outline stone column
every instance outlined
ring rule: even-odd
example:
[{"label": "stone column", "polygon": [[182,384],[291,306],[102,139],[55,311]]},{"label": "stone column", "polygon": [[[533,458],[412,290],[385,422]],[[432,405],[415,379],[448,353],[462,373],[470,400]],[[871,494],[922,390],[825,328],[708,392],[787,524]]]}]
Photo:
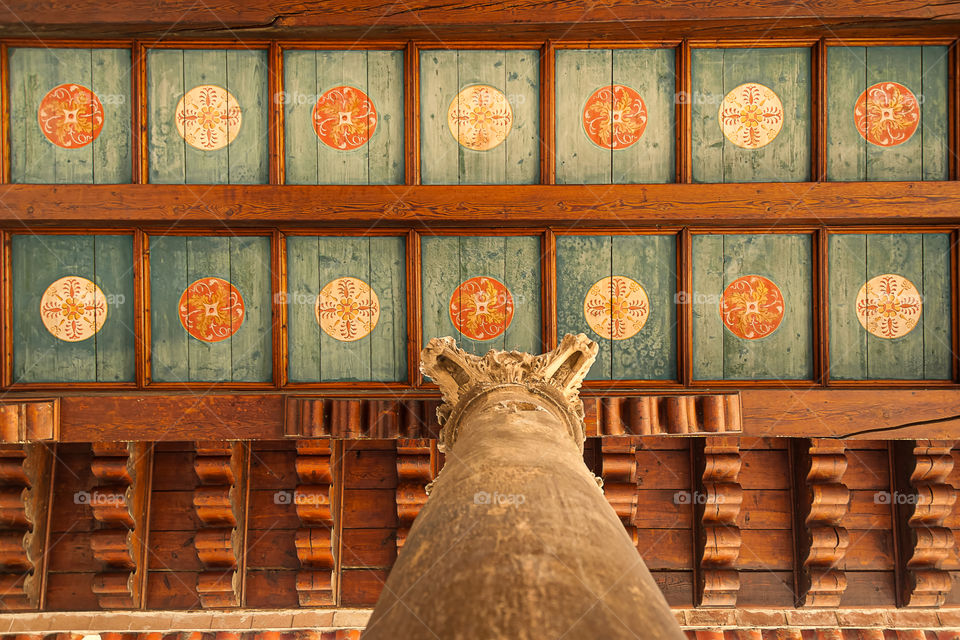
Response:
[{"label": "stone column", "polygon": [[566,639],[670,638],[680,640],[685,637],[617,515],[605,499],[597,479],[583,463],[583,410],[577,391],[597,352],[597,345],[583,335],[568,335],[553,352],[539,356],[515,352],[490,352],[481,359],[457,348],[451,338],[431,340],[422,353],[421,369],[439,385],[445,403],[438,411],[443,428],[439,440],[447,460],[410,532],[364,633],[364,639]]}]

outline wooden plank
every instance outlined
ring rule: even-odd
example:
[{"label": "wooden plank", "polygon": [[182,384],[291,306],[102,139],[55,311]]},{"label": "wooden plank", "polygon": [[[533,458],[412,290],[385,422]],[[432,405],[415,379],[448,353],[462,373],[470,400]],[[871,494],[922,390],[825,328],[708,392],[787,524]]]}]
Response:
[{"label": "wooden plank", "polygon": [[13,333],[14,337],[13,378],[14,382],[95,382],[97,378],[96,341],[92,339],[70,342],[56,338],[44,326],[39,312],[42,295],[52,283],[65,276],[77,276],[91,280],[95,280],[94,253],[94,237],[77,235],[14,235],[11,250],[13,292]]},{"label": "wooden plank", "polygon": [[52,146],[44,137],[39,127],[35,125],[38,106],[44,95],[55,85],[47,86],[49,82],[42,77],[44,69],[50,70],[55,68],[56,61],[53,50],[13,47],[8,50],[9,114],[10,177],[12,182],[31,182],[54,183],[54,164],[44,160],[45,154],[52,152]]},{"label": "wooden plank", "polygon": [[689,531],[680,529],[637,529],[637,547],[648,569],[652,571],[667,569],[685,569],[691,567],[693,562],[692,537]]},{"label": "wooden plank", "polygon": [[272,379],[272,298],[270,238],[265,236],[234,236],[229,239],[229,254],[230,280],[241,294],[244,305],[244,319],[229,340],[231,369],[230,379],[235,382],[266,382]]},{"label": "wooden plank", "polygon": [[790,607],[794,605],[793,581],[793,571],[739,571],[740,587],[737,599],[737,607]]},{"label": "wooden plank", "polygon": [[[511,281],[507,280],[506,263],[506,238],[491,236],[460,236],[458,240],[459,244],[459,280],[461,284],[471,278],[485,276],[495,279],[505,286],[512,296],[517,295],[511,286],[513,277],[523,275],[511,273]],[[477,341],[462,333],[458,343],[459,347],[473,354],[482,355],[491,349],[505,349],[505,332],[498,336],[485,340]],[[522,322],[518,300],[514,297],[514,315],[513,322]],[[460,308],[464,308],[466,302],[461,294]]]},{"label": "wooden plank", "polygon": [[555,156],[556,160],[555,179],[557,184],[583,184],[612,182],[612,151],[593,144],[583,129],[583,109],[588,98],[599,88],[612,83],[613,55],[610,49],[586,50],[560,49],[555,52],[556,77],[555,118]]},{"label": "wooden plank", "polygon": [[289,502],[283,505],[277,505],[276,490],[260,490],[251,487],[247,510],[247,526],[249,531],[284,530],[294,530],[300,526],[300,520],[297,514],[296,506]]},{"label": "wooden plank", "polygon": [[[923,375],[924,338],[926,314],[922,312],[916,327],[904,336],[892,339],[881,338],[869,333],[867,337],[867,374],[869,378],[892,379],[921,379]],[[916,286],[922,286],[923,280],[923,237],[919,234],[870,234],[867,239],[867,279],[883,274],[894,273],[907,279]]]},{"label": "wooden plank", "polygon": [[760,570],[779,571],[792,571],[793,557],[793,539],[791,530],[774,530],[746,529],[741,532],[741,539],[740,553],[735,564],[739,570],[748,572]]},{"label": "wooden plank", "polygon": [[670,489],[642,489],[637,491],[638,503],[637,516],[634,524],[639,529],[686,529],[690,527],[693,520],[693,510],[691,505],[680,496],[685,493],[689,499],[689,493]]},{"label": "wooden plank", "polygon": [[380,316],[376,326],[371,333],[369,342],[371,363],[370,379],[380,381],[402,381],[407,379],[407,350],[406,295],[405,262],[405,239],[401,237],[369,237],[370,267],[369,282],[379,299]]},{"label": "wooden plank", "polygon": [[504,349],[540,354],[543,349],[541,337],[542,328],[541,313],[541,280],[540,261],[541,257],[540,238],[533,236],[509,236],[503,238],[503,282],[511,293],[514,303],[514,318],[504,332],[502,344]]},{"label": "wooden plank", "polygon": [[315,236],[290,236],[286,238],[287,274],[288,288],[286,302],[287,308],[288,378],[290,382],[316,382],[321,380],[321,356],[320,339],[321,329],[315,317],[315,304],[322,285],[319,281],[319,261],[320,255],[319,238]]},{"label": "wooden plank", "polygon": [[341,561],[343,567],[382,567],[389,568],[393,566],[397,556],[396,535],[395,529],[344,529],[343,534],[343,555]]},{"label": "wooden plank", "polygon": [[104,112],[104,123],[100,134],[92,143],[94,173],[92,182],[100,184],[132,182],[132,104],[130,76],[131,72],[131,51],[127,49],[91,49],[92,77],[92,90],[100,98]]},{"label": "wooden plank", "polygon": [[893,570],[895,562],[893,551],[893,533],[888,530],[848,530],[849,544],[840,567],[847,571],[874,570]]},{"label": "wooden plank", "polygon": [[147,53],[147,93],[149,156],[149,183],[187,183],[185,156],[187,144],[177,131],[175,117],[177,104],[188,88],[184,86],[184,51],[172,49],[150,49]]},{"label": "wooden plank", "polygon": [[757,149],[744,149],[723,138],[723,181],[732,182],[807,181],[810,177],[810,117],[811,101],[810,50],[801,48],[768,48],[764,49],[723,49],[724,94],[747,82],[757,82],[773,90],[781,100],[784,112],[782,129],[769,144]]},{"label": "wooden plank", "polygon": [[612,241],[610,236],[583,236],[561,235],[556,237],[557,273],[564,275],[556,279],[557,295],[557,332],[560,337],[568,333],[587,333],[600,347],[596,359],[585,378],[589,380],[608,379],[612,376],[612,360],[613,346],[610,334],[601,336],[592,331],[586,321],[584,314],[584,303],[587,292],[598,282],[612,273]]},{"label": "wooden plank", "polygon": [[652,571],[652,576],[666,599],[668,604],[672,607],[693,607],[693,576],[691,571]]},{"label": "wooden plank", "polygon": [[860,289],[867,280],[867,236],[863,234],[830,234],[828,242],[829,296],[830,377],[837,380],[864,379],[867,375],[867,344],[868,336],[857,317],[856,298]]},{"label": "wooden plank", "polygon": [[46,610],[56,611],[99,610],[98,598],[93,594],[92,587],[94,573],[85,573],[71,572],[69,573],[51,573],[47,575],[46,590]]},{"label": "wooden plank", "polygon": [[918,133],[922,136],[922,156],[923,180],[947,180],[949,176],[948,111],[947,82],[948,68],[948,47],[928,45],[921,47],[922,63],[922,89],[923,101],[921,105],[921,120]]},{"label": "wooden plank", "polygon": [[[52,150],[52,154],[47,154],[48,161],[52,161],[54,169],[54,182],[63,183],[92,183],[94,174],[94,159],[93,148],[90,144],[78,148],[68,149],[44,140],[48,149]],[[64,83],[76,83],[90,89],[92,88],[91,50],[56,49],[54,54],[55,62],[52,68],[44,69],[42,74],[48,77],[48,88],[39,95],[40,100],[51,88]]]},{"label": "wooden plank", "polygon": [[774,332],[764,337],[752,340],[741,339],[728,330],[723,331],[724,379],[808,379],[813,375],[812,357],[812,237],[805,234],[752,234],[748,235],[728,235],[724,237],[724,289],[737,278],[747,275],[760,275],[768,278],[777,285],[783,296],[785,309],[782,321]]},{"label": "wooden plank", "polygon": [[423,184],[460,184],[459,144],[449,130],[447,118],[448,108],[460,89],[458,57],[459,52],[455,50],[420,50],[420,145],[421,179]]},{"label": "wooden plank", "polygon": [[246,577],[246,607],[255,608],[276,608],[293,609],[299,607],[298,594],[296,587],[298,570],[290,569],[285,570],[248,570]]},{"label": "wooden plank", "polygon": [[188,279],[187,236],[150,236],[149,241],[151,313],[151,375],[153,380],[159,382],[178,382],[190,380],[188,367],[191,338],[182,325],[178,310],[181,295],[192,281]]},{"label": "wooden plank", "polygon": [[[229,168],[231,151],[238,141],[236,137],[232,142],[223,147],[211,150],[197,148],[189,144],[184,144],[185,181],[191,184],[224,184],[230,182]],[[213,85],[230,91],[228,79],[226,50],[211,49],[183,50],[183,81],[185,94],[202,85]],[[242,113],[241,131],[245,129],[247,119],[250,115],[247,107],[236,94],[233,94],[240,106]],[[174,128],[173,135],[180,136]]]},{"label": "wooden plank", "polygon": [[421,240],[422,265],[421,269],[422,291],[422,339],[424,345],[433,337],[453,336],[462,347],[463,340],[462,336],[455,328],[450,318],[449,302],[460,283],[460,269],[450,267],[461,264],[459,239],[452,237],[424,236]]},{"label": "wooden plank", "polygon": [[[341,86],[350,86],[368,94],[367,80],[368,76],[366,51],[316,51],[316,59],[318,96],[333,88]],[[352,150],[334,149],[317,138],[317,162],[319,169],[319,182],[337,184],[368,184],[368,149],[367,144]]]},{"label": "wooden plank", "polygon": [[894,571],[846,571],[847,587],[844,591],[840,602],[841,607],[891,607],[896,605],[896,595]]},{"label": "wooden plank", "polygon": [[771,529],[790,530],[791,526],[791,514],[793,508],[788,490],[744,490],[743,495],[743,502],[736,521],[737,526],[744,530],[748,529],[761,530]]},{"label": "wooden plank", "polygon": [[201,609],[201,604],[196,591],[196,585],[200,572],[182,571],[184,572],[162,571],[149,571],[147,578],[146,601],[146,608],[156,610],[189,609]]},{"label": "wooden plank", "polygon": [[266,445],[271,443],[254,443],[254,449],[251,454],[251,463],[250,478],[251,486],[266,490],[271,489],[276,490],[289,489],[297,485],[298,479],[296,472],[296,450],[281,451],[263,450],[258,445]]},{"label": "wooden plank", "polygon": [[200,571],[204,568],[196,553],[194,531],[178,531],[150,530],[150,552],[148,556],[148,561],[151,571],[157,569],[168,571]]},{"label": "wooden plank", "polygon": [[788,456],[786,450],[751,450],[741,452],[742,464],[739,477],[739,483],[744,490],[786,490],[790,488],[791,482],[789,471]]},{"label": "wooden plank", "polygon": [[354,489],[396,489],[398,480],[396,468],[397,460],[397,454],[395,450],[350,450],[343,453],[343,483],[345,488]]},{"label": "wooden plank", "polygon": [[649,314],[643,327],[635,336],[624,340],[614,340],[612,344],[612,379],[653,379],[668,380],[677,378],[677,316],[676,237],[671,235],[646,235],[642,236],[612,236],[612,274],[626,276],[638,282],[645,290],[648,300]]},{"label": "wooden plank", "polygon": [[[506,94],[506,85],[507,69],[504,50],[463,50],[458,52],[458,92],[472,85],[488,85]],[[474,150],[458,144],[459,164],[459,182],[467,184],[503,184],[508,182],[507,171],[506,141],[494,147],[483,151]],[[507,139],[514,134],[512,127]]]},{"label": "wooden plank", "polygon": [[693,94],[690,98],[692,114],[691,132],[693,149],[692,166],[693,182],[714,183],[724,182],[724,160],[725,140],[717,119],[719,105],[725,96],[724,83],[724,51],[719,49],[702,49],[698,48],[691,51],[691,85]]},{"label": "wooden plank", "polygon": [[[921,47],[870,47],[866,48],[866,83],[867,87],[883,82],[894,81],[904,85],[916,95],[922,95],[923,83],[923,75]],[[923,137],[918,130],[908,140],[892,146],[866,145],[867,180],[916,180],[923,179]]]},{"label": "wooden plank", "polygon": [[867,141],[858,133],[853,112],[858,98],[866,89],[866,47],[827,47],[827,179],[849,181],[866,180],[866,151]]},{"label": "wooden plank", "polygon": [[875,450],[861,450],[850,448],[846,453],[848,467],[843,477],[843,482],[849,489],[854,490],[888,491],[890,486],[890,463],[887,448]]},{"label": "wooden plank", "polygon": [[640,449],[636,452],[637,468],[643,471],[638,475],[637,482],[640,489],[656,488],[665,489],[686,490],[690,488],[690,475],[689,452],[685,450],[652,451]]},{"label": "wooden plank", "polygon": [[132,382],[135,378],[135,316],[133,238],[129,235],[97,235],[93,239],[94,267],[94,280],[106,297],[106,316],[102,328],[93,337],[96,354],[96,378],[98,382]]},{"label": "wooden plank", "polygon": [[647,123],[642,137],[632,146],[612,153],[612,183],[661,183],[673,182],[675,178],[675,113],[676,99],[675,50],[666,49],[618,49],[613,51],[613,83],[627,85],[638,91],[645,103],[647,114]]},{"label": "wooden plank", "polygon": [[362,528],[361,529],[396,527],[395,490],[391,489],[344,489],[343,500],[342,525],[344,529]]},{"label": "wooden plank", "polygon": [[[232,283],[242,297],[246,293],[231,280],[231,238],[219,236],[192,236],[186,238],[186,278],[188,285],[207,278],[219,278]],[[189,381],[230,381],[232,369],[232,338],[209,343],[191,336],[188,341],[187,376]],[[195,312],[192,299],[188,299],[188,315]],[[177,309],[173,307],[165,312],[170,313]],[[152,312],[161,312],[157,308]]]},{"label": "wooden plank", "polygon": [[376,603],[387,579],[390,570],[382,569],[346,569],[341,572],[340,580],[341,602],[342,606],[372,608]]},{"label": "wooden plank", "polygon": [[680,293],[686,297],[681,302],[692,305],[693,365],[693,378],[698,379],[720,379],[724,377],[724,349],[725,341],[723,325],[719,313],[720,297],[724,291],[725,281],[722,266],[724,262],[724,235],[694,235],[692,244],[693,268],[693,291]]},{"label": "wooden plank", "polygon": [[369,184],[404,184],[404,146],[405,114],[404,109],[405,89],[403,80],[404,56],[403,51],[383,51],[371,50],[366,52],[368,69],[367,76],[368,95],[377,110],[378,118],[375,131],[367,146]]},{"label": "wooden plank", "polygon": [[320,180],[318,153],[319,140],[314,131],[312,120],[312,112],[320,93],[318,85],[317,60],[317,52],[312,50],[285,50],[283,54],[284,96],[284,157],[285,184],[319,184]]},{"label": "wooden plank", "polygon": [[[320,237],[319,281],[321,289],[338,278],[349,277],[357,278],[369,284],[371,270],[370,239],[359,237]],[[322,381],[353,380],[369,380],[371,375],[371,366],[373,355],[371,351],[371,340],[369,334],[355,341],[346,341],[330,336],[324,331],[320,332],[320,350],[321,354],[320,375]]]},{"label": "wooden plank", "polygon": [[539,181],[540,151],[540,81],[539,77],[540,53],[536,48],[524,50],[508,50],[504,52],[504,61],[506,76],[504,83],[504,92],[511,104],[514,119],[510,133],[504,142],[505,168],[506,182],[512,184],[535,184]]},{"label": "wooden plank", "polygon": [[242,122],[234,140],[226,148],[228,160],[228,181],[232,184],[263,184],[268,182],[269,170],[268,136],[267,51],[263,49],[231,49],[226,51],[226,88],[235,96],[243,111]]},{"label": "wooden plank", "polygon": [[928,380],[935,379],[947,380],[952,376],[952,351],[951,292],[953,285],[953,277],[950,267],[950,238],[948,234],[923,234],[922,240],[923,262],[922,286],[923,306],[923,340],[923,378]]},{"label": "wooden plank", "polygon": [[625,224],[653,227],[669,224],[721,225],[730,226],[768,225],[774,217],[781,224],[862,225],[868,217],[872,224],[957,223],[959,219],[955,203],[960,196],[959,181],[935,182],[845,183],[671,184],[619,185],[614,189],[601,189],[589,185],[407,186],[400,190],[390,186],[212,185],[203,189],[203,198],[198,200],[196,188],[188,185],[58,185],[55,189],[42,185],[12,184],[5,187],[4,201],[9,207],[0,208],[0,224],[10,227],[27,223],[121,221],[125,224],[178,222],[187,219],[194,223],[282,223],[367,224],[389,224],[404,228],[429,226],[460,226],[477,222],[509,228],[551,223],[565,228],[588,219],[591,225],[622,229]]}]

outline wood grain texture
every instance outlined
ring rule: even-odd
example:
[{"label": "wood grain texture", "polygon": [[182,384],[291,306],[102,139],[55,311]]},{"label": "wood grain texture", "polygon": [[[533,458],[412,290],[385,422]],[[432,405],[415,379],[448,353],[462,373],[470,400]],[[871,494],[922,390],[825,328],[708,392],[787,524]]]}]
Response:
[{"label": "wood grain texture", "polygon": [[693,497],[696,513],[697,546],[699,569],[697,587],[697,605],[709,607],[735,607],[740,586],[740,577],[737,564],[741,546],[741,535],[738,519],[743,501],[743,492],[739,479],[742,462],[738,439],[708,437],[696,443],[697,477],[697,491]]},{"label": "wood grain texture", "polygon": [[621,227],[625,222],[646,225],[678,224],[737,225],[766,224],[774,218],[783,223],[862,225],[867,217],[874,223],[954,223],[960,219],[954,204],[960,193],[960,183],[945,182],[702,184],[623,185],[598,192],[595,187],[570,185],[452,186],[407,186],[401,191],[389,186],[274,186],[210,185],[200,193],[193,187],[181,185],[8,185],[3,196],[8,207],[0,208],[0,225],[27,222],[80,222],[99,221],[204,223],[226,221],[239,225],[262,224],[266,215],[275,223],[315,223],[318,218],[330,223],[385,222],[406,227],[424,225],[450,226],[475,221],[513,227],[541,223],[558,223],[565,226],[589,224]]},{"label": "wood grain texture", "polygon": [[844,571],[846,551],[850,544],[850,537],[842,522],[849,508],[850,492],[842,480],[848,467],[845,443],[841,441],[815,439],[808,441],[800,441],[795,448],[798,469],[797,490],[799,498],[797,508],[798,550],[802,564],[798,597],[798,605],[810,607],[838,607],[847,586],[847,580]]},{"label": "wood grain texture", "polygon": [[332,605],[336,603],[338,594],[337,559],[338,541],[336,537],[335,514],[337,489],[330,441],[298,441],[296,465],[298,484],[292,498],[301,525],[296,534],[296,546],[300,569],[296,577],[296,588],[300,607]]},{"label": "wood grain texture", "polygon": [[621,520],[636,546],[639,542],[636,525],[639,501],[638,496],[638,471],[637,444],[635,440],[627,437],[605,438],[601,443],[601,456],[603,488],[604,496]]}]

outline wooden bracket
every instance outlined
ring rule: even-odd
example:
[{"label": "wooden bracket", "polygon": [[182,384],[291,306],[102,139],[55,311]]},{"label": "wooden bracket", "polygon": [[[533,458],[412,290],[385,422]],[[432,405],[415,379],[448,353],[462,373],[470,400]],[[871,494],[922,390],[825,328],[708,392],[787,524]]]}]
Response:
[{"label": "wooden bracket", "polygon": [[196,514],[203,526],[196,532],[194,542],[198,557],[204,568],[197,579],[197,591],[203,608],[237,607],[242,605],[240,560],[244,551],[245,514],[244,505],[247,447],[241,442],[197,442],[194,468],[200,483],[194,492],[193,501]]},{"label": "wooden bracket", "polygon": [[292,498],[302,527],[297,530],[295,542],[301,569],[297,574],[296,585],[300,606],[323,606],[336,604],[337,585],[336,542],[334,515],[335,477],[331,442],[327,440],[303,440],[297,442],[296,468],[299,482]]},{"label": "wooden bracket", "polygon": [[895,460],[896,482],[892,500],[897,516],[897,525],[900,533],[901,565],[903,579],[901,607],[938,607],[943,605],[952,587],[951,574],[940,566],[948,559],[956,543],[952,530],[944,526],[945,520],[950,516],[957,499],[957,490],[947,480],[955,465],[952,455],[953,441],[918,440],[898,442],[895,446]]},{"label": "wooden bracket", "polygon": [[403,545],[413,522],[427,501],[426,485],[436,478],[437,441],[424,439],[399,439],[397,443],[397,451],[396,464],[398,480],[396,491],[397,524],[396,543],[398,552]]},{"label": "wooden bracket", "polygon": [[635,525],[639,501],[636,451],[637,447],[637,439],[628,437],[612,437],[601,439],[601,450],[603,489],[605,497],[622,521],[635,546],[638,541],[638,533]]},{"label": "wooden bracket", "polygon": [[0,596],[0,610],[12,611],[37,609],[40,601],[43,568],[42,559],[44,551],[48,514],[47,506],[53,465],[52,451],[44,444],[0,445]]},{"label": "wooden bracket", "polygon": [[708,437],[697,443],[697,491],[692,498],[696,514],[699,567],[697,589],[697,605],[707,607],[735,607],[740,584],[739,572],[736,567],[741,545],[741,534],[737,522],[743,498],[739,477],[742,462],[738,438]]},{"label": "wooden bracket", "polygon": [[842,564],[849,544],[849,535],[842,522],[849,509],[850,491],[841,480],[848,466],[845,443],[841,440],[814,439],[794,442],[797,465],[796,485],[798,489],[796,526],[797,530],[797,556],[802,562],[797,606],[816,607],[838,607],[848,584]]}]

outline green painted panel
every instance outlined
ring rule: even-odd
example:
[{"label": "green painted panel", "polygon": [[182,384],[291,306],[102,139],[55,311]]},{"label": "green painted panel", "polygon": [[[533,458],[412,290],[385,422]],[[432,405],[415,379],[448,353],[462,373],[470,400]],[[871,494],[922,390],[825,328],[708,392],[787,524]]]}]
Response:
[{"label": "green painted panel", "polygon": [[949,176],[948,157],[948,59],[949,49],[945,46],[923,46],[922,51],[922,87],[921,120],[918,133],[922,136],[922,151],[923,180],[947,180]]},{"label": "green painted panel", "polygon": [[270,238],[262,236],[238,236],[230,238],[230,280],[243,297],[245,312],[243,322],[230,339],[231,380],[235,382],[245,381],[260,382],[272,380],[272,315]]},{"label": "green painted panel", "polygon": [[[692,59],[693,91],[692,101],[693,121],[693,177],[695,182],[733,182],[806,181],[810,175],[810,50],[805,48],[750,49],[694,50]],[[765,146],[755,149],[745,149],[734,144],[723,135],[718,116],[719,107],[728,92],[747,82],[756,82],[771,88],[780,99],[784,110],[783,124],[777,136]],[[722,66],[722,84],[718,87],[715,75],[719,54]],[[717,143],[720,147],[720,169],[715,164]],[[696,158],[704,147],[709,150],[706,159]]]},{"label": "green painted panel", "polygon": [[[371,261],[369,239],[360,237],[330,237],[320,238],[319,281],[321,290],[334,279],[345,277],[354,277],[369,283]],[[371,373],[371,342],[369,334],[358,340],[347,342],[335,339],[322,330],[320,335],[321,367],[321,379],[325,381],[332,380],[369,380]]]},{"label": "green painted panel", "polygon": [[371,354],[371,379],[378,381],[405,381],[407,377],[406,276],[405,243],[404,237],[374,237],[369,239],[370,247],[370,276],[369,283],[378,296],[380,305],[380,319],[371,334],[370,348]]},{"label": "green painted panel", "polygon": [[447,117],[450,104],[459,91],[458,50],[421,50],[420,55],[420,137],[421,179],[423,184],[456,184],[460,183],[459,158],[459,145],[449,129]]},{"label": "green painted panel", "polygon": [[693,270],[693,287],[691,292],[681,292],[681,303],[692,304],[693,378],[703,380],[723,379],[724,375],[723,325],[720,319],[718,304],[724,289],[724,276],[722,267],[724,259],[724,235],[693,235],[692,240]]},{"label": "green painted panel", "polygon": [[[317,93],[321,95],[331,88],[344,85],[354,87],[368,95],[367,53],[360,51],[344,52],[340,51],[317,51]],[[367,146],[351,151],[335,149],[323,143],[314,135],[317,145],[318,165],[320,169],[319,182],[331,184],[368,184],[368,151]],[[302,135],[309,135],[306,130]]]},{"label": "green painted panel", "polygon": [[287,255],[287,274],[288,288],[286,302],[287,306],[288,378],[291,382],[312,382],[321,380],[320,371],[320,327],[315,318],[315,303],[321,287],[319,280],[319,259],[320,255],[319,238],[312,236],[291,236],[286,239]]},{"label": "green painted panel", "polygon": [[[524,50],[476,50],[442,51],[421,51],[421,176],[424,184],[506,184],[535,183],[539,178],[539,132],[538,115],[539,93],[539,64],[537,52]],[[504,142],[486,151],[477,151],[460,146],[449,128],[447,118],[449,107],[461,90],[476,84],[489,85],[502,92],[510,103],[513,114],[512,128]]]},{"label": "green painted panel", "polygon": [[677,283],[676,237],[671,235],[646,235],[642,236],[612,236],[612,275],[625,276],[639,283],[647,295],[649,314],[643,327],[633,337],[613,341],[612,368],[612,379],[650,379],[675,380],[677,376]]},{"label": "green painted panel", "polygon": [[589,289],[596,283],[612,273],[612,242],[610,236],[575,236],[561,235],[556,238],[557,281],[556,285],[557,305],[557,328],[558,340],[568,333],[585,333],[599,344],[598,356],[585,379],[605,379],[612,378],[612,341],[610,335],[599,335],[590,328],[584,316],[584,302]]},{"label": "green painted panel", "polygon": [[[558,184],[612,183],[612,151],[594,144],[585,133],[582,120],[583,110],[587,99],[598,89],[612,83],[613,63],[612,51],[607,49],[593,50],[560,49],[556,51],[555,143],[556,171],[555,179]],[[592,371],[598,369],[599,362],[594,364]]]},{"label": "green painted panel", "polygon": [[[134,375],[132,236],[52,235],[14,235],[11,248],[13,295],[13,330],[14,340],[13,377],[15,382],[102,382],[133,381]],[[93,280],[107,298],[107,316],[100,331],[84,341],[69,342],[55,338],[44,326],[40,315],[41,297],[50,285],[58,279],[71,275]]]},{"label": "green painted panel", "polygon": [[[318,157],[318,147],[319,141],[312,126],[312,113],[317,99],[320,94],[317,77],[317,51],[289,50],[284,52],[283,64],[284,84],[284,123],[285,179],[286,184],[318,184],[320,179]],[[301,238],[297,238],[293,245],[299,245]]]},{"label": "green painted panel", "polygon": [[675,53],[673,49],[622,49],[613,51],[613,83],[629,86],[638,91],[645,103],[647,114],[647,122],[642,137],[634,144],[624,149],[613,152],[613,183],[662,183],[673,182],[675,178],[675,96],[676,88],[675,65]]},{"label": "green painted panel", "polygon": [[832,180],[861,181],[866,179],[866,141],[857,130],[854,110],[858,97],[866,90],[866,49],[862,47],[828,47],[827,52],[827,179]]},{"label": "green painted panel", "polygon": [[[952,338],[950,300],[951,283],[949,234],[839,234],[831,236],[829,248],[830,310],[830,375],[834,379],[950,379],[952,365],[951,344]],[[889,273],[904,277],[915,285],[922,298],[922,311],[916,326],[906,334],[895,338],[881,338],[863,329],[857,317],[856,298],[861,287],[872,278]]]},{"label": "green painted panel", "polygon": [[190,283],[187,273],[187,238],[183,236],[153,236],[149,238],[151,350],[151,380],[158,382],[189,382],[188,362],[189,358],[189,343],[192,339],[182,326],[178,311],[180,297]]},{"label": "green painted panel", "polygon": [[[513,349],[538,353],[541,347],[540,282],[540,250],[539,237],[464,237],[424,237],[421,244],[422,260],[423,337],[425,342],[434,337],[453,336],[461,347],[469,352],[482,355],[491,349]],[[494,278],[507,288],[513,301],[514,311],[511,323],[503,333],[488,340],[475,340],[460,333],[454,326],[450,316],[450,303],[453,296],[459,294],[459,287],[462,282],[475,277]],[[451,265],[460,265],[455,270]]]},{"label": "green painted panel", "polygon": [[[270,239],[266,237],[178,236],[155,236],[150,239],[152,362],[152,379],[158,382],[182,381],[201,382],[265,382],[271,379],[272,355],[270,255]],[[189,335],[180,321],[179,301],[187,287],[198,280],[210,277],[222,278],[233,284],[243,300],[244,314],[242,323],[232,336],[217,342],[201,341]]]},{"label": "green painted panel", "polygon": [[951,293],[953,281],[950,265],[950,235],[945,233],[923,235],[923,279],[921,292],[924,300],[923,319],[923,343],[924,360],[923,378],[928,379],[950,379],[952,371],[952,346]]},{"label": "green painted panel", "polygon": [[380,51],[367,51],[368,79],[369,96],[378,112],[378,122],[375,131],[368,144],[369,184],[401,184],[405,181],[404,148],[404,56],[403,51]]},{"label": "green painted panel", "polygon": [[[152,50],[148,52],[147,65],[150,181],[158,183],[235,184],[266,183],[268,178],[267,124],[268,112],[267,81],[267,53],[263,50],[204,50]],[[176,107],[185,93],[202,84],[212,84],[226,89],[235,97],[242,113],[241,123],[234,139],[226,146],[213,150],[200,149],[187,144],[177,131],[175,120]]]},{"label": "green painted panel", "polygon": [[856,299],[859,289],[866,281],[867,268],[866,259],[867,236],[863,234],[835,234],[828,237],[828,253],[829,285],[828,293],[829,325],[830,377],[837,380],[850,379],[864,379],[867,375],[867,334],[857,318]]},{"label": "green painted panel", "polygon": [[[722,263],[717,262],[717,241],[698,236],[694,240],[694,378],[711,379],[718,371],[718,358],[722,364],[722,379],[809,379],[812,375],[812,244],[810,235],[800,234],[721,235]],[[780,290],[784,299],[784,315],[777,329],[765,337],[749,340],[741,339],[724,327],[719,311],[720,297],[728,285],[738,278],[748,275],[759,275],[770,279]],[[722,333],[721,353],[717,353],[716,337]],[[722,283],[717,283],[716,273],[722,273]]]},{"label": "green painted panel", "polygon": [[[129,182],[131,178],[130,50],[126,49],[11,48],[9,54],[10,84],[10,99],[11,177],[13,182],[46,183],[114,183]],[[51,142],[44,134],[38,121],[38,108],[48,92],[59,85],[73,83],[93,91],[101,103],[103,123],[100,133],[93,142],[74,148],[65,148]]]},{"label": "green painted panel", "polygon": [[[828,138],[827,177],[831,180],[942,180],[947,178],[947,69],[946,64],[947,48],[942,46],[894,46],[890,47],[829,47],[828,52]],[[859,96],[869,87],[881,82],[897,82],[907,87],[920,101],[920,124],[912,136],[900,143],[890,146],[881,146],[870,143],[856,130],[854,111]]]}]

